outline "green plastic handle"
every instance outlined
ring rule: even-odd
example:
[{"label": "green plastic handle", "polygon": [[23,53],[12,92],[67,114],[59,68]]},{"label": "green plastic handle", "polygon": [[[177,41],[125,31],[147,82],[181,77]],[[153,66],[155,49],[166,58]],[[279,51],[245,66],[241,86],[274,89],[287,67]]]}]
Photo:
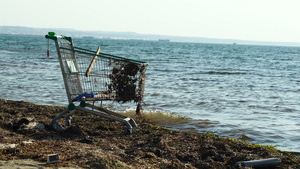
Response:
[{"label": "green plastic handle", "polygon": [[48,32],[48,35],[45,35],[46,40],[47,39],[51,39],[55,41],[57,41],[58,38],[68,40],[70,42],[72,42],[72,38],[71,37],[61,36],[56,36],[56,33],[54,32]]},{"label": "green plastic handle", "polygon": [[55,36],[56,33],[54,32],[48,32],[48,35],[51,36]]}]

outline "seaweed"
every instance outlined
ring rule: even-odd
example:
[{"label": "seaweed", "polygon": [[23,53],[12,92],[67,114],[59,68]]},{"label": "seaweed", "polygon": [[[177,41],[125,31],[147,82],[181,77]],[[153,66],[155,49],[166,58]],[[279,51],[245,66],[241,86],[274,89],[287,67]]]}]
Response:
[{"label": "seaweed", "polygon": [[109,92],[111,93],[115,92],[117,97],[116,101],[124,103],[127,102],[132,101],[140,103],[142,101],[143,95],[143,90],[145,82],[145,67],[143,64],[139,64],[131,62],[127,60],[125,61],[115,61],[115,65],[112,69],[110,74],[108,76],[111,82],[108,86]]},{"label": "seaweed", "polygon": [[[236,139],[224,138],[214,134],[208,133],[207,134],[191,132],[168,130],[162,127],[156,125],[148,119],[140,115],[135,119],[139,126],[136,133],[131,135],[120,134],[124,129],[118,122],[112,121],[96,115],[79,112],[74,115],[73,122],[75,124],[63,132],[58,132],[50,128],[50,124],[54,114],[63,111],[66,107],[61,107],[37,105],[31,103],[20,101],[12,101],[0,99],[0,139],[1,143],[0,154],[2,160],[33,159],[43,164],[40,168],[45,167],[57,168],[61,167],[104,168],[210,168],[214,169],[225,168],[247,168],[242,166],[235,166],[236,162],[241,161],[270,158],[280,158],[282,162],[278,165],[273,167],[274,169],[289,168],[293,169],[299,168],[300,158],[289,152],[283,152],[271,146],[257,145],[253,145]],[[32,120],[42,122],[47,126],[44,130],[19,128],[21,129],[14,130],[14,126],[9,125],[10,122],[15,122],[23,125]],[[59,154],[60,162],[50,164],[46,164],[47,154],[52,154],[55,153]],[[12,114],[11,110],[15,110]]]}]

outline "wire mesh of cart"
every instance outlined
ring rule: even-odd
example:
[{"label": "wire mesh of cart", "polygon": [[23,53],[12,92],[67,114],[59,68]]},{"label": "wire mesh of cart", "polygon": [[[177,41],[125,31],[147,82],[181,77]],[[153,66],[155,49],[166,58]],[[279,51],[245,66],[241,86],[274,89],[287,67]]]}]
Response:
[{"label": "wire mesh of cart", "polygon": [[125,132],[130,133],[135,132],[137,125],[135,121],[131,118],[122,114],[109,110],[101,106],[100,107],[93,105],[97,101],[116,101],[120,103],[123,103],[132,101],[137,103],[136,114],[140,114],[141,104],[143,98],[145,81],[145,74],[147,63],[140,61],[121,57],[103,53],[100,53],[101,48],[99,47],[97,51],[94,51],[73,46],[73,42],[71,37],[61,36],[56,36],[54,32],[50,32],[44,37],[55,41],[56,48],[60,65],[69,103],[68,107],[62,112],[57,115],[51,122],[53,127],[58,130],[63,130],[62,126],[58,124],[58,119],[65,116],[66,126],[70,126],[72,114],[79,110],[98,115],[107,118],[123,122],[126,127]]}]

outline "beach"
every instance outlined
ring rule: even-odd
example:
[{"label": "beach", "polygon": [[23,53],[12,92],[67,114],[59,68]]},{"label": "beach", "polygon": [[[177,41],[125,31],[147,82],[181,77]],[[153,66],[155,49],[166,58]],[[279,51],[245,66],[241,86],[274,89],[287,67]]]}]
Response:
[{"label": "beach", "polygon": [[[165,126],[180,130],[194,130],[201,133],[212,133],[224,137],[230,137],[257,144],[273,145],[284,151],[300,151],[299,140],[299,113],[300,107],[298,103],[299,97],[299,64],[300,60],[298,47],[284,47],[216,44],[184,43],[171,42],[167,43],[156,41],[112,40],[80,38],[74,38],[75,46],[94,50],[101,46],[101,52],[147,62],[145,90],[143,101],[145,102],[144,111],[175,114],[193,119],[193,121],[182,125]],[[0,35],[0,56],[1,65],[0,74],[2,90],[0,92],[1,98],[19,101],[22,100],[40,105],[63,106],[68,106],[67,97],[54,43],[50,43],[50,56],[47,58],[47,40],[42,36],[8,35]],[[125,111],[135,106],[128,104],[118,105],[110,102],[104,103],[116,110]]]},{"label": "beach", "polygon": [[[29,159],[18,159],[18,160],[0,161],[0,168],[7,169],[38,169],[45,168],[45,169],[49,168],[49,169],[53,167],[45,167],[45,163],[36,161]],[[80,168],[78,167],[57,167],[55,168],[62,169],[71,169]]]},{"label": "beach", "polygon": [[[0,128],[1,132],[0,141],[1,145],[0,150],[1,157],[0,167],[4,168],[17,166],[21,163],[17,160],[24,160],[29,163],[21,162],[22,167],[41,168],[49,167],[90,168],[245,168],[236,164],[236,162],[271,158],[280,158],[281,163],[273,168],[298,168],[300,160],[294,153],[281,151],[272,146],[257,145],[231,138],[222,137],[209,133],[202,133],[172,130],[155,125],[153,122],[142,116],[137,116],[133,117],[139,125],[136,133],[129,135],[124,134],[124,127],[121,123],[99,117],[95,115],[79,112],[74,114],[71,127],[67,128],[61,132],[56,131],[50,126],[51,119],[64,109],[64,107],[54,106],[38,105],[22,101],[15,101],[0,99]],[[47,155],[56,153],[59,157],[59,162],[51,164],[47,164]],[[40,124],[33,127],[28,124]]]},{"label": "beach", "polygon": [[[186,43],[172,42],[168,43],[156,41],[113,40],[102,39],[74,38],[74,45],[95,51],[101,45],[101,52],[147,62],[145,90],[143,99],[145,103],[143,107],[145,111],[179,115],[193,119],[184,124],[176,124],[172,126],[167,124],[163,126],[179,130],[192,130],[202,133],[212,133],[224,137],[230,137],[257,144],[273,145],[284,151],[300,151],[299,138],[299,115],[300,107],[298,103],[299,97],[299,49],[295,47],[285,47],[263,46],[216,44]],[[0,35],[0,72],[1,98],[19,101],[25,101],[41,105],[62,106],[68,105],[66,92],[54,43],[50,43],[50,56],[47,58],[47,41],[44,36],[8,35]],[[120,105],[110,102],[104,102],[108,106],[113,106],[113,110],[124,111],[136,107],[128,103]]]}]

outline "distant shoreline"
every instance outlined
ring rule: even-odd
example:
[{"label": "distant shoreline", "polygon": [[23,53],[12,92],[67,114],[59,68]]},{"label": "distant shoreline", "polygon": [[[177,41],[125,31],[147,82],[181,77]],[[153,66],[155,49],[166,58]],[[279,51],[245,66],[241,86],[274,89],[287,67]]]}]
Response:
[{"label": "distant shoreline", "polygon": [[71,29],[55,28],[37,28],[17,26],[0,26],[0,34],[31,35],[39,35],[43,36],[48,33],[46,32],[53,31],[58,34],[62,34],[68,36],[76,37],[80,38],[85,37],[101,38],[116,39],[124,39],[128,40],[130,39],[143,40],[147,40],[156,41],[160,39],[167,39],[173,42],[180,42],[201,43],[225,44],[233,44],[252,45],[275,46],[283,46],[300,47],[300,42],[280,42],[258,41],[247,40],[231,39],[220,39],[216,38],[198,37],[171,36],[164,35],[141,34],[133,32],[120,32],[98,31],[84,31]]}]

